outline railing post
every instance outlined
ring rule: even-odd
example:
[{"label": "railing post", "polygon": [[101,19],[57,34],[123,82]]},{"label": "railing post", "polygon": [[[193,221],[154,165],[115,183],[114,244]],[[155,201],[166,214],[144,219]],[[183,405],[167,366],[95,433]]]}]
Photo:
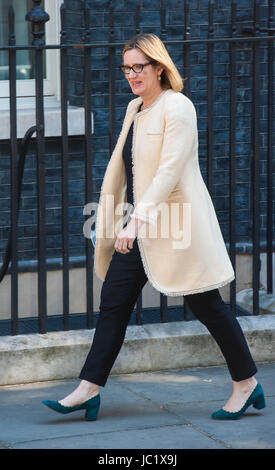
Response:
[{"label": "railing post", "polygon": [[[67,47],[62,47],[60,52],[61,102],[61,127],[62,133],[61,138],[62,160],[62,274],[63,322],[63,330],[65,331],[69,330],[70,325],[69,324],[69,271],[69,220],[68,181],[68,162],[69,158],[68,125],[68,79],[67,81],[66,76],[68,65]],[[66,23],[67,17],[65,5],[63,3],[60,8],[61,25],[60,40],[60,44],[65,44],[67,36]]]},{"label": "railing post", "polygon": [[[208,109],[207,130],[207,150],[208,154],[207,161],[207,186],[210,196],[213,197],[213,168],[214,146],[214,43],[209,43],[207,47],[207,105]],[[214,38],[214,0],[210,0],[208,4],[208,38],[210,39]]]},{"label": "railing post", "polygon": [[[116,48],[111,46],[109,49],[109,53],[108,57],[109,61],[109,112],[109,141],[110,155],[114,151],[116,137],[115,134],[115,74],[115,54]],[[111,0],[109,8],[109,42],[112,43],[114,42],[115,33],[114,26],[114,2]]]},{"label": "railing post", "polygon": [[[191,75],[190,56],[190,44],[184,44],[183,47],[183,67],[184,81],[186,80],[186,84],[184,83],[184,93],[187,97],[191,98],[191,78],[190,73]],[[191,28],[190,23],[190,0],[185,0],[184,5],[184,40],[190,40],[190,32]]]},{"label": "railing post", "polygon": [[[230,56],[230,112],[229,135],[229,146],[230,164],[229,181],[230,187],[229,206],[230,204],[229,213],[229,252],[231,261],[234,271],[236,270],[236,189],[236,116],[237,112],[236,93],[236,78],[237,72],[236,43],[234,42],[229,44]],[[231,7],[231,37],[237,37],[237,32],[236,22],[237,14],[237,0],[233,0]],[[236,308],[236,278],[230,283],[230,306],[232,313],[236,316],[237,313]]]},{"label": "railing post", "polygon": [[[11,331],[12,335],[18,334],[18,251],[17,247],[18,241],[18,230],[17,226],[18,210],[18,183],[17,160],[18,156],[17,141],[17,131],[16,90],[16,49],[9,49],[9,67],[10,121],[10,134],[11,156]],[[10,6],[8,15],[9,29],[9,46],[16,46],[15,29],[15,23],[14,10],[12,6]]]},{"label": "railing post", "polygon": [[37,162],[37,174],[38,182],[37,186],[38,212],[38,325],[39,333],[46,333],[47,305],[46,280],[46,242],[45,219],[45,169],[44,165],[45,149],[44,126],[43,84],[43,47],[45,44],[44,38],[45,32],[45,23],[50,19],[49,16],[40,5],[41,0],[33,0],[34,5],[30,12],[26,14],[25,19],[31,23],[33,38],[32,44],[36,46],[35,55],[35,81],[36,115]]},{"label": "railing post", "polygon": [[[85,204],[92,202],[93,188],[93,156],[92,133],[92,90],[91,67],[91,47],[84,47],[84,83],[85,131]],[[86,303],[87,307],[86,324],[87,329],[92,329],[94,326],[94,312],[93,267],[93,258],[94,254],[93,247],[91,240],[86,238],[86,244],[85,248],[86,254]],[[90,20],[91,11],[87,0],[85,0],[83,6],[84,22],[83,43],[91,43]]]},{"label": "railing post", "polygon": [[[252,214],[252,232],[253,254],[252,279],[253,287],[253,315],[259,315],[259,298],[260,276],[260,249],[259,196],[260,187],[259,186],[259,133],[260,129],[259,125],[260,121],[260,66],[260,44],[258,40],[253,43],[253,65],[252,104],[252,134],[251,138],[252,148],[251,177],[251,192]],[[253,36],[260,37],[260,5],[259,0],[254,0],[254,25]]]},{"label": "railing post", "polygon": [[[267,245],[266,254],[267,260],[266,262],[267,270],[266,274],[267,278],[267,293],[272,295],[273,291],[274,268],[273,253],[273,243],[274,233],[273,224],[274,214],[272,204],[273,204],[272,197],[273,186],[272,179],[273,153],[273,133],[274,111],[274,62],[275,58],[274,41],[268,41],[268,98],[268,133],[267,138],[268,142],[267,157]],[[269,35],[275,37],[275,0],[269,0],[268,5],[269,10],[268,27]]]},{"label": "railing post", "polygon": [[41,0],[33,0],[34,5],[30,12],[26,14],[25,20],[31,22],[33,38],[32,45],[43,46],[45,45],[44,37],[45,33],[45,24],[50,18],[48,14],[44,10],[41,6]]}]

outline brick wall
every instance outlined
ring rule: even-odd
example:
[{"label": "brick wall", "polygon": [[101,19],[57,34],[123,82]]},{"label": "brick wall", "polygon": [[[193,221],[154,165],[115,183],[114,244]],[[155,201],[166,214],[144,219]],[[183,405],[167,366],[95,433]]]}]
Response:
[{"label": "brick wall", "polygon": [[[46,236],[47,258],[59,258],[61,254],[61,225],[62,221],[61,204],[61,165],[60,138],[46,138],[45,165],[45,189],[46,211]],[[37,260],[37,211],[36,154],[35,145],[32,141],[26,158],[20,204],[20,209],[18,223],[18,241],[19,261]],[[69,239],[71,256],[84,256],[84,248],[82,227],[84,222],[83,209],[85,202],[84,190],[85,186],[84,175],[84,165],[83,136],[69,137],[69,157],[68,161],[69,185]],[[9,234],[10,220],[10,183],[9,179],[10,167],[9,141],[1,141],[0,146],[1,159],[0,164],[0,205],[1,209],[0,228],[0,247],[2,256],[6,247]]]}]

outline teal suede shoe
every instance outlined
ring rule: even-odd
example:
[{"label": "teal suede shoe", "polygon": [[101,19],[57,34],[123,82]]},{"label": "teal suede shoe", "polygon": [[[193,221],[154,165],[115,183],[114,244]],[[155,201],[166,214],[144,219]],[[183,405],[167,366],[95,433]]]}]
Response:
[{"label": "teal suede shoe", "polygon": [[230,412],[223,409],[221,409],[213,413],[211,416],[214,419],[235,420],[240,418],[244,413],[249,406],[253,404],[253,407],[257,409],[261,409],[265,407],[266,405],[265,403],[264,392],[259,382],[249,397],[244,405],[239,411],[235,412]]},{"label": "teal suede shoe", "polygon": [[59,413],[63,414],[67,414],[76,411],[84,409],[86,410],[85,419],[89,421],[96,420],[98,413],[100,405],[100,394],[98,394],[81,404],[70,407],[64,406],[57,401],[49,400],[43,400],[42,403],[51,409]]}]

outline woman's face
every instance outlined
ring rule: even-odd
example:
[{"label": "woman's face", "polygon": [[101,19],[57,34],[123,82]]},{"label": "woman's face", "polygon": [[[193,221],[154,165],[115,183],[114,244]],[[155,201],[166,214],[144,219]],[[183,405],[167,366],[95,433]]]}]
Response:
[{"label": "woman's face", "polygon": [[[156,91],[156,87],[161,88],[161,83],[158,79],[158,75],[160,75],[163,69],[161,66],[155,67],[151,64],[144,66],[142,73],[136,73],[131,69],[129,74],[124,74],[129,83],[133,93],[134,94],[142,96],[147,96],[154,95]],[[148,61],[144,54],[140,50],[136,49],[132,49],[125,52],[123,58],[123,65],[132,66],[136,64],[143,64],[148,63]]]}]

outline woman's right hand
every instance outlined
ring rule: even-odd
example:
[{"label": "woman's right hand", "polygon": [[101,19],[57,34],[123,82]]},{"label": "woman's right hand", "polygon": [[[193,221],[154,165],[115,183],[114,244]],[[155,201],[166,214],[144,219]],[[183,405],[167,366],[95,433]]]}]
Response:
[{"label": "woman's right hand", "polygon": [[121,230],[118,235],[114,247],[117,252],[124,254],[129,253],[132,248],[133,248],[133,244],[138,232],[139,229],[143,224],[145,222],[140,219],[134,218],[132,218],[130,222],[126,226],[126,227]]}]

